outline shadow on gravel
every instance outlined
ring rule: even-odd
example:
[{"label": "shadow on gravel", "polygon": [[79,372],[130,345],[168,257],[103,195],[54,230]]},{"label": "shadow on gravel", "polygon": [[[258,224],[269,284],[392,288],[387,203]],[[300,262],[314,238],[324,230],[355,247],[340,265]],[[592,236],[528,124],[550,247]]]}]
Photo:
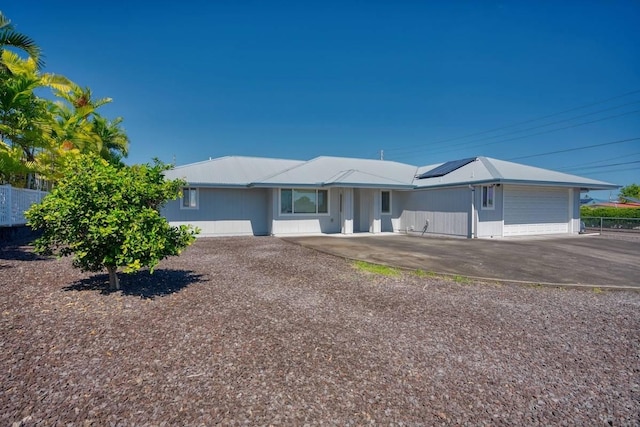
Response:
[{"label": "shadow on gravel", "polygon": [[33,248],[25,244],[24,246],[12,245],[0,246],[0,260],[32,261],[41,261],[52,260],[56,258],[50,257],[41,256],[33,252]]},{"label": "shadow on gravel", "polygon": [[130,274],[119,273],[120,283],[121,290],[117,291],[110,291],[108,288],[109,279],[107,274],[99,274],[76,282],[63,289],[66,291],[92,291],[99,290],[103,295],[120,292],[124,295],[135,296],[145,299],[151,299],[168,295],[178,292],[191,284],[204,281],[202,274],[195,274],[191,271],[167,269],[158,269],[151,274],[146,270],[140,271]]}]

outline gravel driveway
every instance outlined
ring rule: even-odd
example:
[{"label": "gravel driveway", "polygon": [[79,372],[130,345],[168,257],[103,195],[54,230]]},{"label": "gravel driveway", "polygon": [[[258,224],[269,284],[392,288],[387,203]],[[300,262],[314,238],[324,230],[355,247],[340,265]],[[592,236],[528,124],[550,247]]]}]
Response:
[{"label": "gravel driveway", "polygon": [[72,268],[68,259],[44,260],[33,256],[27,247],[0,247],[0,425],[235,425],[586,425],[640,425],[640,292],[601,292],[447,280],[405,272],[393,278],[357,271],[350,262],[273,238],[201,238],[180,257],[164,260],[153,275],[122,276],[123,292],[104,293],[106,275],[90,276]]}]

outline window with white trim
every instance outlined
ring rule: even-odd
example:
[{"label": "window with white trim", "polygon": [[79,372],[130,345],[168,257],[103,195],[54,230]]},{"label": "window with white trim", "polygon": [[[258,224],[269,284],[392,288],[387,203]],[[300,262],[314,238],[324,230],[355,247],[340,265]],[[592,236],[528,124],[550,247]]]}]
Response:
[{"label": "window with white trim", "polygon": [[391,192],[389,191],[381,191],[381,214],[391,214]]},{"label": "window with white trim", "polygon": [[493,210],[494,208],[495,187],[492,185],[488,186],[482,186],[482,209],[489,210]]},{"label": "window with white trim", "polygon": [[314,189],[280,189],[280,214],[296,214],[305,215],[316,214],[328,214],[329,210],[328,201],[328,190]]},{"label": "window with white trim", "polygon": [[182,189],[181,205],[181,209],[198,209],[198,188],[193,188],[186,187]]}]

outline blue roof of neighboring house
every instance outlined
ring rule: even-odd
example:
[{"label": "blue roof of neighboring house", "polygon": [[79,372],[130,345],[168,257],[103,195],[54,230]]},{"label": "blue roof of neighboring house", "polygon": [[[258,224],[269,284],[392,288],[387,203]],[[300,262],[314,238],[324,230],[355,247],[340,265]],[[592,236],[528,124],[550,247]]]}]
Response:
[{"label": "blue roof of neighboring house", "polygon": [[190,185],[216,187],[253,187],[274,188],[286,186],[301,187],[347,187],[405,189],[436,188],[489,183],[507,183],[527,185],[540,185],[570,187],[578,187],[584,189],[612,189],[620,187],[614,184],[540,168],[484,157],[478,157],[420,167],[392,161],[322,156],[306,161],[254,157],[228,156],[177,167],[165,173],[169,179],[184,178]]}]

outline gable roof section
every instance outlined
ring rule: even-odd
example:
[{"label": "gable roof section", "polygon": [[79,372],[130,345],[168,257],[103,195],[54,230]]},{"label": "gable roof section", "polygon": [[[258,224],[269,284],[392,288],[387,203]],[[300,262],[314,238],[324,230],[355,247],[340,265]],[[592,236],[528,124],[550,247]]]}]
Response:
[{"label": "gable roof section", "polygon": [[278,187],[287,185],[317,187],[336,186],[388,188],[405,189],[413,189],[412,180],[417,167],[397,162],[377,160],[321,156],[266,178],[254,183],[255,187]]},{"label": "gable roof section", "polygon": [[[414,183],[417,188],[432,188],[489,183],[504,183],[528,185],[539,185],[569,187],[577,187],[585,189],[614,189],[619,187],[613,184],[569,174],[486,157],[477,157],[475,160],[443,176],[421,179],[415,178]],[[426,171],[433,169],[433,165],[418,169],[418,176]]]},{"label": "gable roof section", "polygon": [[176,167],[165,172],[165,176],[170,179],[182,178],[192,185],[219,187],[245,187],[263,178],[304,163],[304,161],[281,159],[235,156],[228,156]]},{"label": "gable roof section", "polygon": [[[510,184],[554,186],[580,188],[586,190],[615,189],[620,186],[605,182],[554,171],[486,157],[478,157],[420,167],[392,161],[336,157],[318,157],[308,161],[238,156],[228,156],[177,167],[164,173],[168,179],[183,178],[191,185],[205,187],[254,187],[267,188],[290,187],[340,187],[401,189],[440,188],[458,186],[505,183]],[[432,176],[434,171],[438,171],[437,176]],[[427,178],[419,178],[426,174]]]}]

